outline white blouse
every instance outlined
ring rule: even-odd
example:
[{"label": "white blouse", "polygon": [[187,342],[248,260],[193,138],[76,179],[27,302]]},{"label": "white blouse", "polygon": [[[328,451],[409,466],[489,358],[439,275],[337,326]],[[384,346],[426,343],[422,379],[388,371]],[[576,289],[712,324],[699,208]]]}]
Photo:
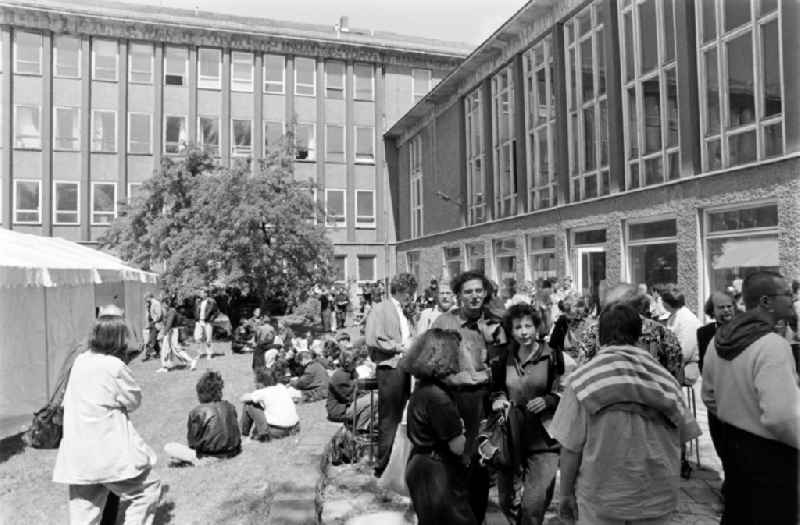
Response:
[{"label": "white blouse", "polygon": [[63,436],[57,456],[53,476],[53,482],[72,484],[91,484],[125,480],[135,477],[156,464],[156,454],[144,441],[132,425],[128,415],[141,404],[141,391],[130,370],[120,359],[112,356],[86,351],[77,357],[72,368],[63,403],[64,409]]}]

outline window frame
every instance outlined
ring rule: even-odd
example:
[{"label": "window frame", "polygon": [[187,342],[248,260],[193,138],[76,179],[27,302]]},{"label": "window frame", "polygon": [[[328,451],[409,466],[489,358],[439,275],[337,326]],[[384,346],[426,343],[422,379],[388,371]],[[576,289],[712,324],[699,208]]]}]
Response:
[{"label": "window frame", "polygon": [[[15,177],[13,187],[13,200],[12,204],[13,210],[12,224],[31,225],[38,225],[42,224],[42,202],[43,198],[42,193],[42,181],[39,179],[16,179]],[[18,198],[19,197],[17,188],[19,183],[34,183],[37,187],[38,203],[36,209],[18,209]],[[33,221],[24,221],[18,220],[18,213],[37,213],[37,220]]]},{"label": "window frame", "polygon": [[[294,95],[297,96],[316,97],[316,92],[317,81],[316,74],[316,59],[312,57],[295,56],[294,61]],[[298,61],[310,61],[313,66],[312,70],[314,79],[312,84],[307,84],[298,82],[298,78],[299,68],[297,67]],[[310,88],[310,92],[306,93],[297,91],[301,87]]]},{"label": "window frame", "polygon": [[[353,69],[353,96],[354,100],[363,101],[375,101],[375,69],[374,64],[362,62],[355,62]],[[359,96],[358,89],[358,77],[357,73],[359,66],[366,68],[369,68],[370,74],[370,92],[367,97]]]},{"label": "window frame", "polygon": [[[354,150],[354,162],[357,164],[375,164],[376,160],[375,131],[375,126],[371,125],[370,126],[362,125],[354,125],[354,138],[353,142]],[[367,129],[371,132],[369,133],[370,141],[370,147],[372,151],[370,157],[363,155],[359,156],[359,130]]]},{"label": "window frame", "polygon": [[[344,100],[346,97],[346,77],[347,65],[344,61],[338,60],[327,60],[324,62],[325,84],[325,98],[329,100]],[[341,75],[333,75],[329,72],[328,67],[333,64],[342,65]],[[331,79],[339,77],[340,86],[331,86]],[[340,95],[341,96],[330,96],[331,91]]]},{"label": "window frame", "polygon": [[[230,122],[230,132],[231,156],[236,157],[245,157],[252,156],[253,154],[254,124],[253,119],[240,119],[231,117]],[[250,146],[236,144],[235,133],[235,123],[238,122],[249,122],[250,134]]]},{"label": "window frame", "polygon": [[[53,128],[52,147],[53,151],[80,151],[81,147],[81,108],[76,106],[68,106],[54,105],[52,114],[53,122]],[[74,141],[74,146],[69,148],[60,146],[58,133],[59,127],[59,110],[69,110],[75,112],[75,117],[73,125],[76,129],[77,133],[75,137],[69,139]]]},{"label": "window frame", "polygon": [[[677,215],[663,214],[629,219],[624,221],[623,235],[624,249],[624,261],[622,267],[625,273],[624,279],[631,281],[633,278],[633,273],[631,252],[631,248],[646,246],[674,244],[677,248],[679,239]],[[642,239],[631,240],[630,231],[632,226],[653,223],[663,222],[668,220],[675,221],[676,233],[674,236],[669,236],[649,237]],[[645,283],[649,285],[653,283]]]},{"label": "window frame", "polygon": [[[461,243],[445,245],[442,248],[442,256],[443,264],[447,271],[451,279],[465,270],[465,250]],[[455,250],[458,249],[458,256],[456,257],[448,256],[448,250]],[[450,265],[453,264],[458,264],[458,271],[454,272]]]},{"label": "window frame", "polygon": [[[117,153],[119,148],[118,139],[118,119],[117,110],[111,109],[107,109],[93,108],[91,111],[91,127],[90,131],[91,135],[90,146],[90,151],[93,153]],[[114,135],[114,145],[112,150],[98,149],[96,146],[97,143],[95,138],[96,124],[95,115],[100,113],[111,113],[114,117],[114,123],[113,127]],[[104,141],[103,140],[99,140],[101,145]]]},{"label": "window frame", "polygon": [[[54,225],[75,226],[80,224],[81,215],[80,214],[80,206],[81,202],[80,193],[80,181],[74,181],[58,179],[53,180],[53,208],[52,212],[53,222]],[[58,185],[71,185],[76,187],[76,206],[75,210],[58,210]],[[75,213],[75,221],[59,221],[59,213]]]},{"label": "window frame", "polygon": [[[67,34],[57,34],[53,36],[53,78],[62,78],[77,79],[81,78],[82,60],[82,42],[80,37],[78,36]],[[58,70],[58,58],[60,54],[59,51],[58,40],[71,39],[78,42],[77,53],[77,63],[76,65],[77,73],[73,75],[60,74]]]},{"label": "window frame", "polygon": [[[347,192],[345,189],[329,188],[325,188],[325,228],[347,228]],[[334,193],[334,192],[342,194],[343,214],[340,216],[336,215],[333,222],[330,221],[330,217],[328,204],[329,200],[329,194]]]},{"label": "window frame", "polygon": [[[42,111],[40,105],[28,104],[14,104],[13,124],[14,140],[14,145],[13,149],[22,150],[42,150]],[[18,124],[18,117],[19,109],[24,107],[25,108],[35,108],[38,118],[37,117],[38,137],[38,145],[18,145],[18,134],[20,126]]]},{"label": "window frame", "polygon": [[[465,96],[464,100],[466,149],[465,150],[467,182],[468,225],[479,224],[487,221],[487,208],[485,199],[486,189],[486,147],[484,133],[483,109],[484,105],[482,93],[480,88],[476,88]],[[475,151],[473,140],[473,131],[477,131],[477,142],[480,151]],[[475,188],[476,171],[480,171],[480,188]]]},{"label": "window frame", "polygon": [[[188,143],[181,144],[180,140],[176,143],[167,142],[167,129],[168,119],[173,118],[179,118],[183,119],[185,133],[188,140],[188,115],[174,115],[165,113],[163,116],[163,140],[162,153],[165,155],[179,156],[184,154],[188,146]],[[166,149],[174,144],[177,146],[177,151],[172,153]]]},{"label": "window frame", "polygon": [[[412,88],[411,90],[412,106],[419,102],[423,98],[430,92],[432,85],[432,70],[424,68],[412,68],[411,74]],[[427,87],[424,92],[420,93],[417,89],[417,81],[415,76],[415,72],[427,72]]]},{"label": "window frame", "polygon": [[339,283],[343,283],[348,281],[349,274],[348,276],[347,260],[348,258],[346,254],[335,254],[333,257],[334,260],[341,259],[343,262],[342,268],[343,268],[343,280],[336,280],[333,282]]},{"label": "window frame", "polygon": [[424,226],[424,171],[422,159],[422,136],[419,134],[408,141],[409,146],[410,196],[410,238],[417,238],[423,236]]},{"label": "window frame", "polygon": [[[238,92],[252,93],[255,78],[254,73],[254,62],[255,56],[253,52],[247,51],[231,51],[231,58],[230,62],[231,72],[231,91]],[[249,62],[249,79],[244,80],[240,79],[237,80],[235,73],[235,65],[237,64],[236,55],[240,55],[239,64],[245,64]],[[249,61],[241,60],[241,55],[245,55],[249,56]]]},{"label": "window frame", "polygon": [[[184,46],[174,45],[164,45],[163,62],[163,75],[162,82],[164,87],[184,88],[188,86],[188,69],[189,55],[188,48]],[[181,50],[185,52],[185,57],[183,60],[183,72],[179,75],[176,73],[170,72],[168,67],[169,59],[169,50],[171,49]],[[181,76],[181,84],[169,83],[166,80],[171,76],[176,77]],[[200,54],[198,52],[198,88],[200,84],[199,79],[199,58]]]},{"label": "window frame", "polygon": [[[127,153],[131,155],[151,155],[153,152],[153,117],[151,113],[141,112],[128,112],[127,125]],[[148,139],[146,151],[132,151],[132,128],[133,116],[148,116]]]},{"label": "window frame", "polygon": [[[557,233],[554,231],[541,231],[530,234],[526,234],[524,239],[525,263],[531,279],[535,283],[537,287],[541,284],[540,280],[548,279],[550,274],[544,277],[538,277],[535,275],[541,271],[535,268],[534,262],[538,257],[545,256],[553,260],[553,264],[552,275],[557,277],[558,273],[557,268]],[[533,248],[532,244],[534,239],[542,239],[549,237],[553,238],[553,248]]]},{"label": "window frame", "polygon": [[[118,82],[119,78],[119,41],[115,39],[102,38],[92,37],[91,45],[92,59],[92,81],[109,82]],[[97,42],[106,42],[113,43],[116,47],[116,51],[114,55],[114,74],[113,78],[98,78],[97,57]]]},{"label": "window frame", "polygon": [[296,146],[297,142],[297,133],[295,129],[295,148],[296,152],[295,157],[295,161],[306,162],[315,162],[318,160],[317,149],[317,129],[316,122],[297,122],[296,127],[299,126],[310,126],[312,131],[313,143],[313,148],[309,147],[307,149],[307,156],[304,158],[297,158],[297,151],[299,151]]},{"label": "window frame", "polygon": [[[91,209],[91,216],[90,218],[92,226],[110,226],[118,216],[118,202],[117,183],[110,181],[92,181],[91,184],[90,203]],[[95,188],[100,185],[111,185],[114,189],[113,202],[114,208],[113,212],[101,211],[99,212],[95,210]],[[112,217],[110,222],[99,222],[95,220],[96,215],[108,216]]]},{"label": "window frame", "polygon": [[[197,120],[197,137],[198,145],[205,151],[206,151],[214,157],[219,159],[221,151],[221,117],[218,115],[198,115]],[[202,123],[203,119],[208,120],[214,120],[217,124],[217,144],[205,144]]]},{"label": "window frame", "polygon": [[[517,88],[514,79],[514,67],[510,64],[506,64],[491,78],[492,114],[492,139],[493,171],[495,218],[501,218],[514,216],[519,212],[518,199],[518,192],[516,176],[517,166],[515,155],[517,145],[516,126],[517,113],[515,106],[515,92]],[[507,99],[508,111],[508,123],[507,136],[502,139],[501,132],[500,108],[505,97]],[[502,155],[508,155],[508,171],[507,175],[500,170]],[[502,88],[500,82],[505,75],[506,86]],[[503,192],[504,181],[509,190],[508,194]]]},{"label": "window frame", "polygon": [[[355,211],[356,215],[355,226],[358,229],[376,229],[376,207],[375,190],[371,189],[360,189],[355,191]],[[360,215],[358,206],[359,202],[359,194],[370,194],[372,201],[372,215]]]},{"label": "window frame", "polygon": [[[152,43],[142,42],[130,42],[128,49],[128,82],[132,84],[151,85],[153,82],[154,72],[155,50]],[[150,55],[148,75],[148,81],[134,79],[134,73],[142,74],[143,70],[135,71],[134,68],[134,56],[133,49],[138,46],[150,48]]]},{"label": "window frame", "polygon": [[[13,49],[14,56],[13,73],[19,75],[40,76],[42,75],[43,61],[43,37],[42,33],[34,31],[26,31],[14,30]],[[37,63],[38,67],[38,71],[19,71],[19,57],[18,48],[19,46],[17,38],[19,34],[35,35],[39,37],[39,51]],[[29,64],[32,62],[23,62]]]},{"label": "window frame", "polygon": [[[277,55],[268,53],[264,53],[262,59],[263,60],[262,73],[263,84],[262,89],[264,94],[274,94],[276,95],[285,93],[286,73],[286,57],[283,55]],[[282,59],[281,76],[281,81],[267,80],[267,56],[279,57],[278,58]],[[268,87],[271,85],[279,85],[280,87],[279,91],[270,91]]]},{"label": "window frame", "polygon": [[267,129],[268,124],[280,124],[281,128],[281,137],[285,136],[286,132],[286,125],[284,121],[277,121],[273,120],[263,119],[262,122],[263,132],[262,136],[264,141],[264,150],[265,154],[269,150],[270,146],[267,140],[268,136]]},{"label": "window frame", "polygon": [[129,182],[127,185],[127,205],[130,205],[132,201],[134,192],[134,187],[140,187],[144,185],[144,183],[142,182]]},{"label": "window frame", "polygon": [[[346,127],[344,124],[330,123],[325,123],[325,162],[345,163],[347,162],[346,151],[347,147],[346,146],[347,142],[346,137]],[[335,151],[331,150],[332,142],[329,133],[330,128],[339,128],[341,131],[341,151]],[[332,155],[340,155],[340,157],[335,157]]]}]

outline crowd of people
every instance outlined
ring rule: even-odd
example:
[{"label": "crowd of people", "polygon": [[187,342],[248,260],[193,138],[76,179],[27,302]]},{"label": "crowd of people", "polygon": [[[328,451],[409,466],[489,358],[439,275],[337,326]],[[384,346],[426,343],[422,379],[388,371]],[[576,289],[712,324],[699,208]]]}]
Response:
[{"label": "crowd of people", "polygon": [[[681,391],[702,378],[702,398],[708,409],[710,434],[725,471],[723,524],[795,524],[798,518],[797,470],[800,444],[800,386],[790,341],[796,340],[800,283],[789,284],[779,273],[754,272],[740,282],[741,291],[714,290],[703,312],[713,321],[705,326],[687,306],[685,296],[675,284],[655,290],[627,283],[608,288],[602,298],[582,296],[572,289],[571,279],[520,286],[508,279],[498,286],[479,271],[465,271],[448,282],[434,281],[420,294],[415,276],[401,273],[391,280],[386,296],[372,291],[359,338],[341,329],[336,309],[344,290],[320,291],[321,332],[295,334],[290,327],[255,310],[242,323],[239,352],[250,352],[255,389],[240,398],[240,410],[222,397],[224,379],[212,369],[201,374],[196,385],[198,405],[187,414],[187,443],[168,443],[163,449],[175,464],[202,466],[238,455],[243,444],[284,438],[301,431],[295,403],[325,401],[329,420],[343,423],[356,433],[378,428],[374,476],[385,476],[402,420],[412,448],[403,474],[419,524],[480,524],[486,516],[491,481],[497,484],[500,506],[510,523],[540,524],[554,494],[556,476],[560,472],[559,514],[579,524],[666,523],[677,506],[679,478],[691,476],[683,445],[701,433]],[[96,522],[109,492],[126,499],[125,514],[143,523],[152,518],[161,488],[152,468],[156,455],[137,433],[128,416],[141,403],[141,391],[126,363],[127,329],[119,311],[101,310],[87,351],[76,358],[64,400],[64,434],[52,479],[69,485],[70,517],[74,523]],[[180,328],[191,324],[167,297],[147,296],[147,356],[158,356],[165,372],[180,362],[194,370],[199,358],[212,359],[213,319],[218,307],[208,293],[202,292],[194,308],[195,357],[181,339]],[[355,397],[359,379],[373,379],[377,386],[377,414],[365,397]]]}]

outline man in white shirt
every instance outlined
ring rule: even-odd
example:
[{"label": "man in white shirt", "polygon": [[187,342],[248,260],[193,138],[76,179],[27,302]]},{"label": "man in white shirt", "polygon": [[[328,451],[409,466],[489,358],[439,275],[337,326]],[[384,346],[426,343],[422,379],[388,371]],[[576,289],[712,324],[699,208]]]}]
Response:
[{"label": "man in white shirt", "polygon": [[203,289],[200,292],[200,297],[196,307],[196,321],[194,333],[195,341],[199,342],[203,341],[205,344],[205,355],[210,360],[213,355],[212,345],[213,329],[212,321],[216,316],[218,312],[218,308],[215,300],[208,296],[207,290]]},{"label": "man in white shirt", "polygon": [[685,298],[681,291],[675,286],[668,286],[662,293],[663,303],[670,315],[665,325],[675,334],[679,341],[683,358],[684,370],[684,385],[693,385],[700,376],[699,365],[699,353],[697,339],[697,330],[701,325],[697,317],[685,306]]},{"label": "man in white shirt", "polygon": [[416,326],[416,335],[418,336],[430,329],[433,324],[440,315],[451,310],[455,304],[455,298],[448,282],[442,282],[438,289],[436,299],[436,303],[432,308],[428,308],[422,311]]},{"label": "man in white shirt", "polygon": [[250,436],[251,429],[255,426],[253,436],[254,440],[264,441],[281,438],[299,432],[299,419],[294,402],[286,386],[276,382],[272,370],[261,368],[255,371],[258,389],[241,397],[243,404],[241,419],[241,430],[244,437]]}]

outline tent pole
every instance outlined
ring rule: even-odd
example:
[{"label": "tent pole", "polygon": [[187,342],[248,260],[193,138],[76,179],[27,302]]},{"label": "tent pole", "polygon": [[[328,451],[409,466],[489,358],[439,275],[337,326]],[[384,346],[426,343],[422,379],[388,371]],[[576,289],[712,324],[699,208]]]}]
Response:
[{"label": "tent pole", "polygon": [[51,395],[50,388],[50,378],[49,374],[50,370],[49,353],[49,336],[48,321],[47,290],[47,286],[42,286],[43,294],[44,324],[45,359],[46,387],[46,394],[48,401]]}]

